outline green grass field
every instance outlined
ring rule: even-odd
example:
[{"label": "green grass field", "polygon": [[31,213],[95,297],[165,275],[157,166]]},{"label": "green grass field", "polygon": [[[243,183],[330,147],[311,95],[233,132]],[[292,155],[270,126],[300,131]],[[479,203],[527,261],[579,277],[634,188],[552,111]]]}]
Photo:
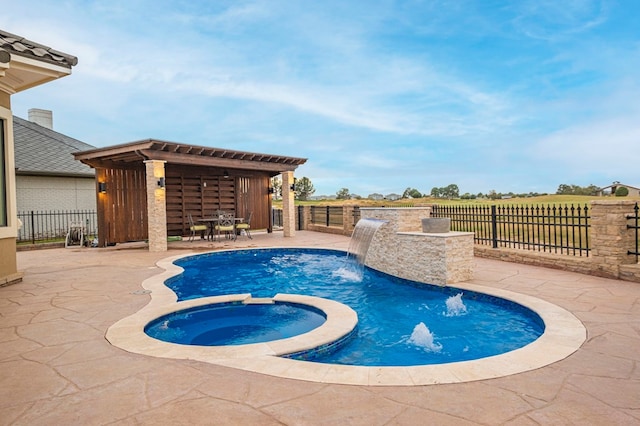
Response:
[{"label": "green grass field", "polygon": [[[536,197],[516,198],[496,200],[484,199],[467,200],[457,199],[448,200],[448,199],[426,197],[414,199],[403,199],[395,201],[375,201],[366,199],[354,200],[322,200],[304,201],[296,200],[295,205],[319,205],[324,206],[328,205],[333,206],[346,205],[369,206],[373,207],[380,206],[390,207],[397,206],[405,206],[409,205],[418,206],[428,204],[453,205],[526,205],[563,206],[567,205],[582,206],[589,203],[593,200],[609,200],[614,201],[625,200],[640,201],[640,197],[604,197],[569,195],[546,195]],[[282,207],[282,200],[273,200],[274,207]]]}]

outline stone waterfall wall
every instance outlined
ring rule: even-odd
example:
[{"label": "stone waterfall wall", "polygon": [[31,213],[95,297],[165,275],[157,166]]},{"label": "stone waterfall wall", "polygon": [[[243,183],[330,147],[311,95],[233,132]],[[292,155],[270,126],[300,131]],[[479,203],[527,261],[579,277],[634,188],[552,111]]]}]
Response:
[{"label": "stone waterfall wall", "polygon": [[387,221],[377,231],[371,243],[364,264],[372,268],[399,277],[429,284],[444,285],[470,280],[473,274],[474,234],[469,232],[423,233],[421,220],[431,216],[431,207],[417,207],[415,208],[361,208],[361,217],[379,219]]}]

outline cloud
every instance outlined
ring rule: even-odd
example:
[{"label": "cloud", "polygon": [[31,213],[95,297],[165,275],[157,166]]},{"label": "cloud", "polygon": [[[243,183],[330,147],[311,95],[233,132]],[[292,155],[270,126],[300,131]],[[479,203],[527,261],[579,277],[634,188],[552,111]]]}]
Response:
[{"label": "cloud", "polygon": [[517,15],[513,21],[513,25],[521,32],[527,36],[535,39],[550,40],[559,40],[585,32],[603,24],[608,18],[608,0],[567,0],[563,1],[549,0],[524,0],[514,4],[514,8]]}]

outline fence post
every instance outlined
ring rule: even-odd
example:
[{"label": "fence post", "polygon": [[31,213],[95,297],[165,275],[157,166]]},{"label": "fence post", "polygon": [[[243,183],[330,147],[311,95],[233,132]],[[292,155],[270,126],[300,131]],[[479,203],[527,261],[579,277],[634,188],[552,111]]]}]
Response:
[{"label": "fence post", "polygon": [[634,245],[635,232],[627,228],[627,215],[632,211],[635,202],[630,200],[618,201],[602,201],[596,200],[591,202],[591,245],[592,260],[596,266],[596,270],[601,275],[619,277],[619,265],[635,263],[635,257],[628,255],[628,249]]},{"label": "fence post", "polygon": [[32,245],[33,243],[35,246],[35,226],[34,211],[30,211],[31,232]]},{"label": "fence post", "polygon": [[492,205],[491,208],[491,215],[492,237],[492,247],[494,248],[498,248],[497,227],[497,220],[496,205]]}]

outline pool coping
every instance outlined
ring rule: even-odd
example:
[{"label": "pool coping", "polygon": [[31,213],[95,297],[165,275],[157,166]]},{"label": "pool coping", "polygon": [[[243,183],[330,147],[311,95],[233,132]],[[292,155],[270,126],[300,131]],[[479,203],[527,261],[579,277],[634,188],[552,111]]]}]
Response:
[{"label": "pool coping", "polygon": [[[151,301],[137,312],[120,320],[108,329],[105,337],[112,345],[131,352],[151,356],[178,359],[189,359],[285,378],[324,383],[376,386],[409,386],[467,382],[501,377],[537,369],[561,360],[575,352],[586,341],[586,329],[577,317],[563,308],[535,297],[511,291],[462,282],[455,284],[455,288],[477,292],[499,297],[518,303],[536,312],[545,323],[545,331],[537,340],[521,348],[502,354],[476,360],[419,366],[385,367],[351,366],[296,360],[278,356],[294,348],[310,348],[325,344],[331,339],[349,332],[354,325],[350,314],[339,314],[329,328],[322,330],[322,326],[308,333],[281,340],[245,345],[208,347],[180,345],[161,341],[150,337],[144,333],[145,326],[152,320],[177,310],[213,303],[221,303],[246,300],[252,295],[241,294],[209,297],[178,302],[176,294],[165,285],[165,281],[181,273],[183,269],[172,262],[186,257],[222,252],[218,251],[184,254],[162,259],[155,264],[165,271],[145,280],[142,284],[143,288],[150,291]],[[302,295],[278,294],[273,299],[313,305],[323,310],[340,303],[317,297]]]}]

